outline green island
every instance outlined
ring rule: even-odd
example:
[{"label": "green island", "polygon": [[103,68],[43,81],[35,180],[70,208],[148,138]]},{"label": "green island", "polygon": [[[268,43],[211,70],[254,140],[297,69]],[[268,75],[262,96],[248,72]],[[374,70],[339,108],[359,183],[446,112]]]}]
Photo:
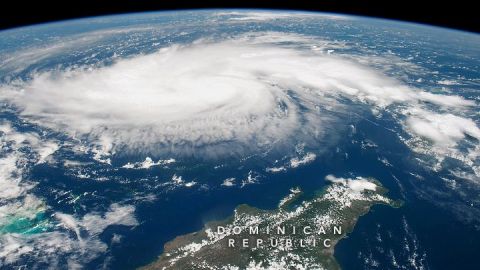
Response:
[{"label": "green island", "polygon": [[385,195],[388,191],[376,179],[359,177],[353,178],[338,178],[329,174],[325,179],[330,182],[325,188],[317,192],[312,198],[301,200],[302,191],[298,188],[291,189],[291,193],[279,202],[278,208],[271,210],[264,210],[245,205],[238,206],[231,217],[223,221],[208,222],[202,230],[192,233],[180,236],[165,244],[163,254],[155,261],[140,269],[219,269],[223,270],[244,269],[341,269],[334,256],[334,249],[336,244],[353,230],[358,218],[367,213],[373,205],[384,204],[393,207],[400,207],[402,202],[389,199]]}]

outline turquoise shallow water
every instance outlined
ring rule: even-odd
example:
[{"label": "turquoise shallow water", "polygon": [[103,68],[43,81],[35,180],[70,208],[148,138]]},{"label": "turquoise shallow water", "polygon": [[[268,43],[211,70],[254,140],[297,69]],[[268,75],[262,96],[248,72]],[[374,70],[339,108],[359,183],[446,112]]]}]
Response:
[{"label": "turquoise shallow water", "polygon": [[44,211],[36,213],[34,217],[15,217],[7,218],[6,224],[1,227],[0,233],[5,234],[13,233],[28,234],[33,234],[45,232],[49,230],[50,225],[46,217]]}]

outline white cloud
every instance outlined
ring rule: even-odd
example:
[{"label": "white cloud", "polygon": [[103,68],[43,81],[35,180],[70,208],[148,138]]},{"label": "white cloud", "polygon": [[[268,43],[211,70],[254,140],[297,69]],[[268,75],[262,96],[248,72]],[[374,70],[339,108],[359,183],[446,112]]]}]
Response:
[{"label": "white cloud", "polygon": [[229,178],[225,179],[221,185],[223,186],[230,187],[234,186],[235,184],[235,180],[237,179],[233,178]]},{"label": "white cloud", "polygon": [[407,118],[407,126],[417,135],[421,136],[430,140],[436,144],[439,144],[445,146],[450,146],[454,145],[459,141],[465,138],[466,134],[467,134],[480,140],[480,128],[478,128],[475,122],[469,119],[461,117],[448,113],[447,114],[435,113],[423,110],[411,110],[409,113],[414,114]]},{"label": "white cloud", "polygon": [[170,182],[166,182],[165,185],[169,186],[178,187],[183,187],[190,188],[197,184],[197,182],[195,181],[185,181],[182,176],[178,176],[175,174],[174,174]]},{"label": "white cloud", "polygon": [[312,153],[307,153],[307,154],[300,158],[292,158],[290,161],[290,167],[292,168],[296,168],[303,165],[313,162],[316,158],[316,154]]},{"label": "white cloud", "polygon": [[[407,117],[405,121],[405,130],[411,134],[412,138],[403,141],[415,152],[433,156],[436,163],[430,165],[434,171],[442,168],[442,163],[446,157],[449,157],[458,160],[471,169],[473,173],[476,177],[480,177],[480,172],[478,164],[478,159],[480,156],[480,144],[477,143],[480,138],[480,129],[476,123],[471,119],[449,113],[438,113],[419,108],[411,108],[403,111]],[[475,140],[466,139],[468,135]]]},{"label": "white cloud", "polygon": [[63,227],[68,230],[70,230],[74,232],[77,238],[83,246],[83,241],[80,234],[80,226],[77,221],[72,215],[61,213],[55,213],[55,216]]},{"label": "white cloud", "polygon": [[360,177],[352,178],[348,178],[336,177],[332,175],[328,175],[324,178],[330,182],[343,185],[355,192],[360,193],[366,190],[376,191],[377,185],[374,183],[364,178]]},{"label": "white cloud", "polygon": [[[229,20],[236,21],[267,21],[279,19],[289,19],[296,17],[294,13],[283,13],[277,12],[273,13],[267,12],[229,12],[227,13],[219,13],[216,15],[229,15]],[[304,16],[306,15],[301,14]]]},{"label": "white cloud", "polygon": [[107,212],[103,214],[97,213],[90,213],[84,216],[81,221],[81,226],[92,235],[97,235],[104,231],[108,226],[115,225],[132,226],[136,226],[139,224],[137,220],[134,215],[135,207],[131,205],[122,205],[115,203],[112,204]]},{"label": "white cloud", "polygon": [[231,12],[218,12],[214,15],[221,16],[227,16],[228,20],[233,21],[269,21],[274,20],[285,19],[311,18],[322,18],[332,20],[349,20],[354,17],[343,16],[345,15],[323,13],[289,12],[279,12],[257,11],[245,12],[247,11],[239,12],[233,11]]},{"label": "white cloud", "polygon": [[42,163],[47,162],[49,157],[53,154],[60,148],[58,144],[56,142],[48,141],[38,147],[37,152],[39,157],[38,158],[38,162],[36,163]]},{"label": "white cloud", "polygon": [[[271,167],[267,167],[264,171],[271,173],[277,173],[287,171],[287,169],[292,168],[297,168],[301,166],[303,166],[312,162],[316,159],[317,155],[313,152],[309,152],[299,157],[294,157],[290,159],[287,163],[281,166]],[[303,150],[299,151],[303,153]]]},{"label": "white cloud", "polygon": [[123,34],[136,33],[153,29],[150,27],[131,27],[129,28],[123,28],[105,29],[83,33],[76,34],[49,42],[37,42],[41,44],[36,46],[28,45],[20,49],[15,46],[15,51],[8,53],[0,54],[0,70],[5,71],[21,72],[21,71],[29,66],[40,62],[44,60],[57,57],[78,51],[79,48],[83,47],[94,46],[99,42],[116,35]]},{"label": "white cloud", "polygon": [[437,81],[438,84],[443,85],[449,85],[447,86],[453,85],[457,85],[459,84],[458,81],[454,80],[450,80],[444,79],[446,80],[441,80]]},{"label": "white cloud", "polygon": [[156,162],[153,161],[150,157],[146,157],[144,161],[142,162],[128,163],[122,166],[122,168],[131,169],[148,169],[154,166],[156,166],[167,165],[175,162],[176,160],[172,158],[170,159],[163,160],[159,160]]},{"label": "white cloud", "polygon": [[0,199],[9,199],[16,198],[22,195],[26,190],[30,189],[31,185],[27,183],[23,183],[21,177],[18,176],[21,174],[21,169],[16,166],[18,159],[13,155],[8,156],[0,159]]},{"label": "white cloud", "polygon": [[286,171],[286,168],[283,166],[279,166],[281,167],[269,167],[265,169],[266,172],[275,173]]},{"label": "white cloud", "polygon": [[258,183],[259,179],[259,174],[253,171],[249,171],[249,172],[245,179],[242,180],[241,183],[240,187],[242,188],[247,185]]}]

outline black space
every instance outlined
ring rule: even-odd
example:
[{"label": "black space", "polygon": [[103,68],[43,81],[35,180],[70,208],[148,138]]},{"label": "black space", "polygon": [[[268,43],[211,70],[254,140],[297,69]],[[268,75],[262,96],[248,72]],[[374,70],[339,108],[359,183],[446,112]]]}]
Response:
[{"label": "black space", "polygon": [[480,33],[480,17],[474,1],[461,0],[449,1],[426,2],[421,0],[382,0],[358,0],[354,1],[342,0],[312,0],[308,1],[296,0],[291,1],[279,0],[263,0],[251,1],[245,0],[241,1],[235,0],[214,1],[208,0],[193,1],[177,0],[106,0],[54,1],[48,0],[40,1],[11,0],[0,4],[0,29],[4,29],[45,22],[100,15],[146,11],[203,8],[257,8],[290,9],[331,12],[387,18],[429,24]]}]

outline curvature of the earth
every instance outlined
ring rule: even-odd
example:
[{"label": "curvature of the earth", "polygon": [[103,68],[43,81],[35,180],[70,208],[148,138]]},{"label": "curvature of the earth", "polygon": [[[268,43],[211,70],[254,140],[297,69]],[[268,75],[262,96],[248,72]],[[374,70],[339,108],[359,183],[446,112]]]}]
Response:
[{"label": "curvature of the earth", "polygon": [[[349,235],[335,246],[334,257],[343,269],[472,269],[479,265],[475,256],[480,247],[480,114],[480,36],[451,30],[388,21],[328,14],[240,10],[207,10],[140,14],[93,18],[0,31],[0,269],[87,268],[131,269],[151,264],[164,251],[163,246],[175,238],[202,229],[208,222],[226,219],[241,203],[275,212],[280,201],[298,187],[304,194],[306,202],[314,200],[318,190],[328,188],[325,178],[359,196],[373,184],[389,189],[388,198],[379,202],[404,201],[400,208],[369,204],[370,211],[360,218]],[[268,254],[265,263],[257,268],[268,268]],[[349,216],[354,220],[364,212]],[[364,179],[376,179],[365,185]]]}]

